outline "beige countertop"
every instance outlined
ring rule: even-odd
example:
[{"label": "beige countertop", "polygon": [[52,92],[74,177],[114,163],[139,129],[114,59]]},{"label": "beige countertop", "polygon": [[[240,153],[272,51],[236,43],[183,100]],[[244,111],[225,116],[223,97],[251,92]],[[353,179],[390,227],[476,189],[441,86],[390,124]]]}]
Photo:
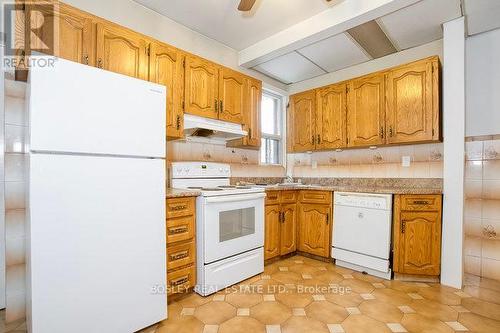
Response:
[{"label": "beige countertop", "polygon": [[181,189],[167,188],[166,194],[166,198],[170,198],[187,197],[199,196],[202,193],[198,191],[197,191]]},{"label": "beige countertop", "polygon": [[265,187],[267,191],[271,191],[302,190],[326,191],[341,192],[348,192],[369,193],[392,194],[442,194],[442,189],[430,188],[395,187],[359,186],[331,186],[313,185],[287,186],[283,186],[271,185]]}]

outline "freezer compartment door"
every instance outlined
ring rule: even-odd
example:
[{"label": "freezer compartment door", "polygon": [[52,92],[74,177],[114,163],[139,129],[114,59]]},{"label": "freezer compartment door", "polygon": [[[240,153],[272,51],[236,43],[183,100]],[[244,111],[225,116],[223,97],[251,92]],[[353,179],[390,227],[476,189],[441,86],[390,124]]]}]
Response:
[{"label": "freezer compartment door", "polygon": [[29,109],[30,147],[31,151],[47,151],[153,157],[165,157],[166,117],[166,87],[160,85],[58,58],[53,69],[33,69],[30,73],[27,101]]},{"label": "freezer compartment door", "polygon": [[29,158],[30,168],[29,177],[28,264],[31,305],[28,310],[33,331],[40,333],[65,332],[79,333],[100,332],[133,332],[162,320],[166,317],[166,295],[161,291],[166,281],[165,169],[164,160],[148,159],[30,154]]}]

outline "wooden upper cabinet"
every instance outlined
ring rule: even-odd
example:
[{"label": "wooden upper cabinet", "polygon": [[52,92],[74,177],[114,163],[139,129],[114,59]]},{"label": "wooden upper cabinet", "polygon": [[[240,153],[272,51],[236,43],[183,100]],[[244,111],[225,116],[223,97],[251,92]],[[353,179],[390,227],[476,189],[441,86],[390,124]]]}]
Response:
[{"label": "wooden upper cabinet", "polygon": [[247,78],[247,99],[245,103],[244,116],[244,124],[245,128],[248,132],[247,141],[247,146],[255,147],[256,148],[260,148],[261,144],[261,117],[260,119],[261,112],[262,90],[262,81],[257,80],[252,78]]},{"label": "wooden upper cabinet", "polygon": [[280,255],[283,255],[297,251],[296,250],[297,244],[296,240],[297,226],[297,213],[296,204],[294,203],[292,204],[283,204],[281,207],[282,220],[281,223],[281,234]]},{"label": "wooden upper cabinet", "polygon": [[348,146],[352,147],[378,145],[385,143],[384,134],[385,136],[385,99],[384,74],[376,74],[349,81],[348,96],[347,123]]},{"label": "wooden upper cabinet", "polygon": [[182,107],[184,90],[184,70],[183,66],[184,56],[180,50],[160,43],[153,43],[150,50],[149,73],[149,81],[161,84],[166,86],[167,94],[166,119],[167,119],[167,138],[181,138],[183,135],[183,111]]},{"label": "wooden upper cabinet", "polygon": [[219,106],[218,97],[218,85],[219,67],[215,64],[197,57],[188,55],[190,56],[186,56],[185,75],[185,113],[187,113],[209,118],[218,119],[218,110]]},{"label": "wooden upper cabinet", "polygon": [[[35,11],[29,3],[26,7],[26,18],[27,22],[31,22],[31,26],[40,26],[36,35],[28,31],[27,35],[28,42],[32,49],[42,50],[43,43],[51,42],[54,46],[54,52],[46,52],[58,57],[83,64],[94,65],[94,56],[92,44],[92,27],[93,21],[91,17],[82,12],[64,4],[61,3],[54,6],[54,10],[46,11],[43,6],[37,6]],[[55,24],[43,24],[44,21],[51,21]]]},{"label": "wooden upper cabinet", "polygon": [[289,126],[288,126],[290,135],[289,138],[290,141],[289,146],[292,152],[297,152],[313,150],[315,147],[316,136],[315,135],[315,131],[316,95],[314,90],[312,90],[290,96],[289,104]]},{"label": "wooden upper cabinet", "polygon": [[219,119],[222,120],[237,123],[242,123],[243,119],[245,98],[245,75],[230,69],[222,67],[220,70],[219,79]]},{"label": "wooden upper cabinet", "polygon": [[264,253],[264,258],[265,260],[273,258],[280,255],[280,217],[281,213],[279,204],[271,205],[265,206],[265,230]]},{"label": "wooden upper cabinet", "polygon": [[298,229],[298,250],[319,256],[326,257],[330,257],[330,239],[331,205],[307,204],[299,203],[299,214],[298,218],[299,222]]},{"label": "wooden upper cabinet", "polygon": [[406,65],[395,69],[388,72],[386,76],[387,91],[386,95],[387,99],[387,143],[394,143],[424,142],[439,138],[438,97],[438,61],[437,57],[433,57]]},{"label": "wooden upper cabinet", "polygon": [[248,135],[243,138],[230,141],[225,145],[228,147],[237,147],[253,149],[259,149],[261,145],[261,129],[260,118],[262,94],[262,82],[253,78],[247,77],[245,80],[245,90],[243,114],[243,129],[247,131]]},{"label": "wooden upper cabinet", "polygon": [[119,27],[112,24],[97,23],[96,48],[96,58],[97,66],[101,68],[125,75],[146,80],[148,79],[148,57],[149,41],[140,35]]},{"label": "wooden upper cabinet", "polygon": [[344,147],[346,146],[346,125],[347,88],[346,84],[338,84],[322,88],[317,90],[316,111],[316,149],[334,149]]}]

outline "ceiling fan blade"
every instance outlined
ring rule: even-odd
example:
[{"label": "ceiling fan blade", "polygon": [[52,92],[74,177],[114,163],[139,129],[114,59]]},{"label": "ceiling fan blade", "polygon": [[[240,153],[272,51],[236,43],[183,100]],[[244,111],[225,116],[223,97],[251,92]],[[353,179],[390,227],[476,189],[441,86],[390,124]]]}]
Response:
[{"label": "ceiling fan blade", "polygon": [[250,11],[255,3],[257,1],[255,0],[241,0],[239,6],[238,5],[238,10],[243,11]]}]

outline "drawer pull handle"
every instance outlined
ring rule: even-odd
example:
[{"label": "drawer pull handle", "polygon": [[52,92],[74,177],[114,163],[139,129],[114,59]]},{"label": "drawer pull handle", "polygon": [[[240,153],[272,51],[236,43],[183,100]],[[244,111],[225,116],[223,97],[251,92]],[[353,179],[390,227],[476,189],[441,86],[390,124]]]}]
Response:
[{"label": "drawer pull handle", "polygon": [[182,227],[172,228],[169,229],[169,234],[179,234],[183,233],[188,232],[188,228],[185,226]]},{"label": "drawer pull handle", "polygon": [[189,256],[189,252],[186,250],[184,251],[178,252],[170,255],[170,258],[172,261],[177,260],[183,259],[188,257]]},{"label": "drawer pull handle", "polygon": [[401,233],[404,234],[406,229],[406,221],[403,220],[401,223]]},{"label": "drawer pull handle", "polygon": [[172,280],[170,284],[173,288],[174,287],[187,283],[189,281],[189,277],[187,275],[185,276],[180,278],[176,280]]},{"label": "drawer pull handle", "polygon": [[179,205],[177,206],[172,206],[169,208],[173,211],[178,211],[187,209],[187,205]]},{"label": "drawer pull handle", "polygon": [[428,205],[429,203],[429,201],[425,200],[415,200],[414,199],[413,204],[418,205]]}]

